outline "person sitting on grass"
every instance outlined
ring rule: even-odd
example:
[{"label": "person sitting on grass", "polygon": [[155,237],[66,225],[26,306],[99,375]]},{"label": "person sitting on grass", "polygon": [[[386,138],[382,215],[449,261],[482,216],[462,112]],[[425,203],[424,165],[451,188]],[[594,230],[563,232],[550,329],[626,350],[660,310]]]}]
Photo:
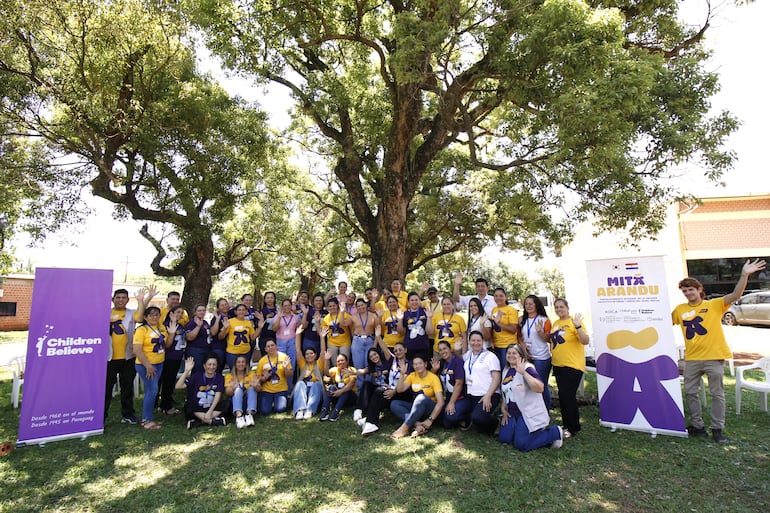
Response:
[{"label": "person sitting on grass", "polygon": [[226,422],[222,414],[227,408],[229,402],[221,397],[224,389],[224,377],[217,372],[218,360],[215,354],[211,353],[204,358],[204,371],[193,373],[195,362],[194,357],[188,357],[185,361],[185,370],[176,382],[176,389],[187,389],[187,399],[185,405],[185,413],[188,420],[186,429],[191,429],[205,424],[213,426],[225,426]]},{"label": "person sitting on grass", "polygon": [[[317,410],[324,395],[323,381],[325,362],[318,360],[318,353],[314,345],[305,346],[304,353],[301,348],[305,323],[297,327],[295,341],[297,354],[298,374],[297,382],[294,387],[292,397],[292,408],[295,419],[310,419]],[[321,352],[325,351],[325,332],[321,344]]]},{"label": "person sitting on grass", "polygon": [[428,370],[427,361],[421,354],[417,354],[412,360],[413,372],[409,373],[405,362],[399,363],[400,376],[396,388],[397,392],[404,392],[410,389],[416,395],[412,403],[401,400],[394,400],[391,404],[391,410],[395,416],[403,421],[402,425],[391,434],[391,438],[401,438],[409,434],[410,430],[415,429],[410,435],[414,438],[427,432],[441,413],[444,407],[444,398],[439,377]]},{"label": "person sitting on grass", "polygon": [[[257,392],[252,385],[254,377],[254,373],[250,372],[248,366],[248,361],[246,355],[238,355],[235,360],[233,372],[228,373],[225,377],[225,390],[226,396],[231,397],[232,409],[237,428],[242,428],[248,426],[254,426],[254,420],[253,416],[257,410]],[[245,415],[244,412],[244,401],[246,404]]]},{"label": "person sitting on grass", "polygon": [[288,407],[289,379],[292,375],[293,370],[289,356],[282,352],[278,351],[277,344],[274,339],[268,339],[265,343],[266,354],[259,360],[256,370],[256,379],[253,384],[259,392],[259,411],[261,415],[268,415],[272,413],[285,413]]},{"label": "person sitting on grass", "polygon": [[[333,422],[338,420],[341,411],[346,405],[355,403],[357,399],[357,391],[356,384],[357,372],[355,368],[350,367],[347,355],[343,353],[338,353],[336,360],[336,367],[332,367],[326,374],[331,383],[326,392],[319,417],[319,421],[324,421],[329,420]],[[332,354],[327,349],[326,356],[327,360],[331,358]]]}]

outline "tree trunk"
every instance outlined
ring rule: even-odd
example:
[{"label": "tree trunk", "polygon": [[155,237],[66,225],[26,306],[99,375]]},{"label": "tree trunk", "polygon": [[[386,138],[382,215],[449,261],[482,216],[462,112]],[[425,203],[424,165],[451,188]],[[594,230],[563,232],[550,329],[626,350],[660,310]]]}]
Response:
[{"label": "tree trunk", "polygon": [[191,318],[195,306],[199,304],[208,305],[209,297],[211,292],[214,254],[213,242],[209,239],[196,241],[187,246],[184,260],[188,262],[183,271],[185,281],[181,301],[182,306],[187,310]]},{"label": "tree trunk", "polygon": [[368,234],[370,243],[371,253],[372,279],[373,284],[379,288],[386,287],[390,288],[392,280],[397,279],[403,282],[410,264],[407,260],[407,213],[408,201],[401,195],[391,195],[383,200],[380,211],[377,216],[376,231]]}]

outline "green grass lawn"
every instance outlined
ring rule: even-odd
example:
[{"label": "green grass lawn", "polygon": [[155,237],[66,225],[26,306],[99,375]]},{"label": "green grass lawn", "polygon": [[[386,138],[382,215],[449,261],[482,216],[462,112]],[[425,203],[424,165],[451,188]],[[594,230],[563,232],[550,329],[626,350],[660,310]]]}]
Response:
[{"label": "green grass lawn", "polygon": [[[722,446],[705,439],[687,439],[623,431],[612,432],[599,426],[597,406],[581,407],[583,431],[560,450],[544,449],[524,454],[474,432],[446,431],[436,428],[423,438],[392,441],[387,435],[397,427],[391,416],[381,423],[381,432],[364,440],[348,413],[338,422],[296,421],[286,415],[258,418],[256,427],[238,430],[233,426],[185,431],[180,418],[165,419],[163,429],[155,432],[120,424],[118,404],[114,404],[103,436],[21,448],[0,459],[0,512],[136,512],[379,512],[480,512],[561,511],[642,512],[767,511],[770,504],[770,416],[759,409],[758,394],[745,393],[741,417],[734,416],[732,380],[726,377],[728,404],[727,431],[731,443]],[[18,411],[10,407],[10,381],[0,382],[0,442],[17,439]],[[592,381],[587,391],[596,391]]]},{"label": "green grass lawn", "polygon": [[28,331],[0,331],[0,344],[9,343],[22,342],[26,342],[28,338]]}]

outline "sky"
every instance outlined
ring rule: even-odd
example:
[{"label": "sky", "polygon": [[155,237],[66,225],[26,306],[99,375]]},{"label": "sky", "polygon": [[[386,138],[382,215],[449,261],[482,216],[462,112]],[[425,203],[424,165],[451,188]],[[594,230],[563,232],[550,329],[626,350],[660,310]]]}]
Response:
[{"label": "sky", "polygon": [[[766,26],[770,18],[770,1],[759,0],[749,6],[736,7],[730,2],[721,4],[706,36],[706,45],[715,52],[706,69],[719,72],[722,89],[712,100],[713,111],[729,110],[742,121],[741,127],[730,139],[727,146],[738,154],[737,166],[723,177],[724,188],[704,181],[700,172],[692,172],[682,179],[682,189],[703,196],[724,196],[770,194],[770,174],[768,170],[766,151],[770,105],[766,98],[767,79],[762,62],[767,62],[765,34]],[[150,274],[149,264],[155,254],[150,245],[138,232],[141,224],[133,221],[116,221],[111,217],[112,206],[104,200],[92,198],[88,201],[95,213],[83,224],[50,237],[42,244],[29,248],[27,237],[19,236],[14,242],[16,258],[23,263],[31,262],[35,267],[65,267],[115,269],[115,281],[121,281],[125,274]],[[261,97],[263,93],[243,80],[230,77],[212,69],[230,92],[252,99]],[[287,123],[288,97],[281,91],[277,97],[271,93],[270,101],[261,101],[263,108],[272,108],[271,121],[282,127]],[[687,0],[682,7],[682,18],[688,23],[701,26],[708,8],[706,0]]]}]

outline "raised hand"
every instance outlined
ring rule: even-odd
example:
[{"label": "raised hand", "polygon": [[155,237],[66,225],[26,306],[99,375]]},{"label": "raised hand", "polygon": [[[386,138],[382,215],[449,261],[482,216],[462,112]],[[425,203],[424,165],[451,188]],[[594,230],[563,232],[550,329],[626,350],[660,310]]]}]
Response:
[{"label": "raised hand", "polygon": [[749,275],[755,272],[765,269],[766,264],[765,260],[761,260],[757,259],[752,263],[750,259],[746,261],[743,267],[742,272],[748,276]]},{"label": "raised hand", "polygon": [[578,326],[582,326],[583,317],[581,313],[576,313],[573,317],[573,324],[577,325]]},{"label": "raised hand", "polygon": [[462,285],[463,280],[463,276],[462,272],[458,272],[455,278],[455,284],[458,285]]}]

